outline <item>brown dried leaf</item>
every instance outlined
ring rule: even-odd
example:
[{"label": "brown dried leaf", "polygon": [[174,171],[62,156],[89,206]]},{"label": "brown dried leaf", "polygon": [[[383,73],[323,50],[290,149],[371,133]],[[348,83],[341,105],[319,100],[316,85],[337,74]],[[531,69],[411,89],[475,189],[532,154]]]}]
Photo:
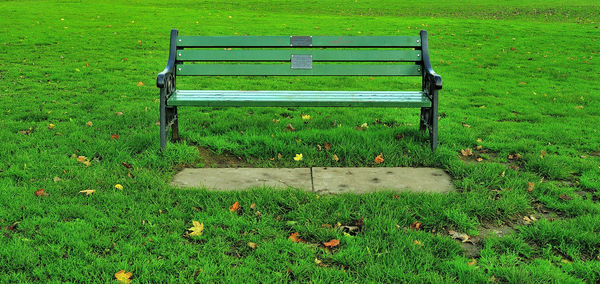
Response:
[{"label": "brown dried leaf", "polygon": [[325,149],[326,150],[330,150],[332,146],[330,143],[324,142],[323,145]]},{"label": "brown dried leaf", "polygon": [[465,148],[467,149],[461,150],[461,154],[466,157],[471,156],[473,155],[472,150],[469,148]]},{"label": "brown dried leaf", "polygon": [[420,230],[420,228],[422,224],[421,222],[416,221],[414,222],[410,225],[410,228],[416,230]]},{"label": "brown dried leaf", "polygon": [[333,154],[332,157],[332,159],[336,161],[336,162],[340,160],[339,159],[337,155],[335,154]]},{"label": "brown dried leaf", "polygon": [[234,204],[233,203],[231,207],[230,205],[229,211],[232,212],[236,212],[240,209],[240,205],[239,202],[236,201]]},{"label": "brown dried leaf", "polygon": [[328,242],[324,242],[323,244],[325,247],[332,248],[338,245],[339,245],[340,241],[339,239],[333,239]]},{"label": "brown dried leaf", "polygon": [[257,244],[253,242],[249,242],[247,243],[248,247],[249,247],[254,250],[257,248]]},{"label": "brown dried leaf", "polygon": [[543,159],[547,153],[545,150],[541,150],[541,155],[539,156]]},{"label": "brown dried leaf", "polygon": [[44,188],[41,188],[35,191],[34,192],[35,196],[45,196],[48,194],[46,193]]},{"label": "brown dried leaf", "polygon": [[292,125],[291,123],[289,124],[287,124],[286,129],[290,131],[295,131],[295,129]]},{"label": "brown dried leaf", "polygon": [[375,163],[379,164],[384,162],[384,159],[382,153],[381,153],[376,157],[375,158]]},{"label": "brown dried leaf", "polygon": [[79,191],[79,193],[83,193],[87,195],[85,196],[88,196],[96,192],[96,190],[88,189],[84,190]]},{"label": "brown dried leaf", "polygon": [[529,192],[533,192],[535,185],[536,184],[532,182],[528,182],[528,186],[527,191]]}]

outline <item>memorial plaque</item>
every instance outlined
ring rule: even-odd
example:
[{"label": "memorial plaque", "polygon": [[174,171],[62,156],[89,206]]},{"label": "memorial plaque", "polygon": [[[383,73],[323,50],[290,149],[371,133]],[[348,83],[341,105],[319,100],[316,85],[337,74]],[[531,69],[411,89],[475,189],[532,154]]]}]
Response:
[{"label": "memorial plaque", "polygon": [[290,46],[312,46],[312,36],[291,36],[290,39]]},{"label": "memorial plaque", "polygon": [[291,68],[294,69],[312,69],[312,55],[291,55]]}]

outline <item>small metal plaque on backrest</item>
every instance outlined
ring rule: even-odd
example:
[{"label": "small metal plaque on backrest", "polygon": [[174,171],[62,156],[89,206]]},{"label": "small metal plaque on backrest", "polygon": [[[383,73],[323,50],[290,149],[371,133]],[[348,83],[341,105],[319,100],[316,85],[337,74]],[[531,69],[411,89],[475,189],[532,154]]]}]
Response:
[{"label": "small metal plaque on backrest", "polygon": [[312,55],[291,55],[291,69],[312,69]]},{"label": "small metal plaque on backrest", "polygon": [[312,46],[312,36],[291,36],[290,39],[290,46]]}]

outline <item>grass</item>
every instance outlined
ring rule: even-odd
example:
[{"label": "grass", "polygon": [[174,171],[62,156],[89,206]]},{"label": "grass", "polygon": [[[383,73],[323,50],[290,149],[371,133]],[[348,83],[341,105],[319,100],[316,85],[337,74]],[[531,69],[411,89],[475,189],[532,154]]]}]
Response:
[{"label": "grass", "polygon": [[[69,281],[109,282],[119,270],[131,271],[135,282],[223,282],[248,278],[258,282],[308,281],[319,282],[600,282],[599,248],[600,218],[600,138],[595,126],[599,124],[599,5],[593,1],[505,1],[500,4],[490,1],[401,3],[390,1],[384,5],[366,1],[246,1],[238,5],[181,1],[130,1],[126,4],[103,1],[1,1],[3,16],[0,22],[0,142],[0,282]],[[440,93],[440,147],[431,154],[426,136],[418,132],[417,109],[283,108],[180,108],[182,140],[160,154],[158,134],[158,92],[153,82],[166,63],[169,29],[178,27],[181,35],[416,35],[421,28],[429,31],[433,66],[444,79],[444,88]],[[300,191],[262,188],[241,192],[217,193],[200,190],[178,190],[168,185],[171,177],[181,166],[212,166],[213,161],[200,156],[198,146],[222,155],[236,156],[257,167],[362,166],[433,166],[448,170],[458,191],[447,195],[378,193],[365,195],[318,196]],[[262,89],[385,90],[419,88],[411,79],[368,78],[186,78],[177,83],[184,88]],[[193,219],[205,223],[202,237],[183,238]],[[463,245],[446,234],[449,229],[470,234],[477,244]],[[364,227],[357,235],[347,235],[335,224],[353,225],[363,217]],[[341,244],[328,251],[320,243],[340,238]],[[308,243],[293,243],[286,238],[295,231]],[[237,200],[242,210],[235,215],[227,209]],[[490,230],[511,228],[510,233],[496,236]],[[472,148],[475,156],[463,157],[459,150]],[[330,151],[316,151],[325,141],[333,146]],[[376,165],[373,158],[382,152],[386,162]],[[93,188],[97,192],[87,197],[77,192]],[[42,187],[48,195],[37,197],[32,193]],[[89,167],[71,156],[86,156]],[[291,159],[297,153],[304,154],[302,163]],[[354,128],[366,122],[369,128],[361,132]],[[411,229],[413,222],[423,223],[419,230]],[[295,132],[285,131],[287,123],[294,125]],[[305,123],[300,114],[309,114],[312,118]],[[249,241],[259,245],[255,250],[246,245]],[[249,207],[254,202],[261,216]],[[527,222],[522,219],[533,216],[537,221]]]}]

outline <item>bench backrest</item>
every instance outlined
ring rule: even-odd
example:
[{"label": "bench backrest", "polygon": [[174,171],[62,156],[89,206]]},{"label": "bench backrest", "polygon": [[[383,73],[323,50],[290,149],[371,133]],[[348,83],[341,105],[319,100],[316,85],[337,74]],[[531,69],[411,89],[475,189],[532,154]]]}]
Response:
[{"label": "bench backrest", "polygon": [[206,76],[210,75],[235,76],[271,75],[278,76],[423,76],[422,41],[420,36],[253,36],[179,36],[175,34],[176,49],[175,60],[177,76]]}]

